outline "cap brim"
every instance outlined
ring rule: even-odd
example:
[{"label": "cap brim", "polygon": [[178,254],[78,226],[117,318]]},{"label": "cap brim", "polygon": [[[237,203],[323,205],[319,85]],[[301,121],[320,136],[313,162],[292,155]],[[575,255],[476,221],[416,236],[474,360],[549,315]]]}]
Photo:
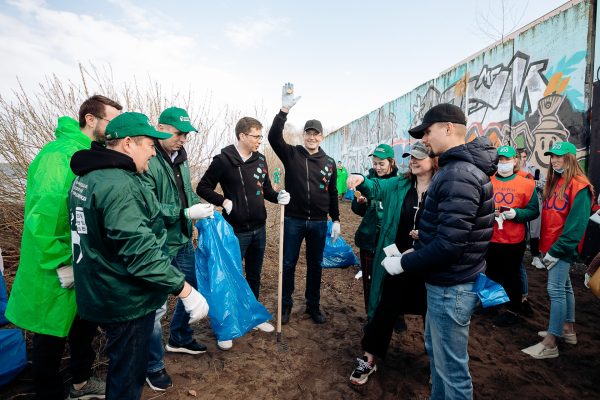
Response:
[{"label": "cap brim", "polygon": [[192,126],[189,122],[185,121],[183,121],[183,122],[171,125],[173,126],[181,132],[186,133],[193,132],[197,132],[197,129]]},{"label": "cap brim", "polygon": [[413,151],[405,153],[401,156],[404,158],[406,158],[410,156],[414,156],[416,158],[420,160],[425,159],[430,157],[429,154],[424,153],[420,151],[416,151],[412,152]]},{"label": "cap brim", "polygon": [[424,131],[432,125],[434,123],[423,123],[413,128],[408,130],[410,136],[416,139],[421,139],[424,135]]},{"label": "cap brim", "polygon": [[144,134],[146,136],[158,139],[167,139],[172,137],[173,135],[169,133],[157,131],[153,131],[155,132],[148,132]]},{"label": "cap brim", "polygon": [[568,153],[569,152],[561,150],[555,149],[557,150],[549,150],[545,152],[544,153],[545,156],[548,156],[553,154],[555,155],[562,156]]}]

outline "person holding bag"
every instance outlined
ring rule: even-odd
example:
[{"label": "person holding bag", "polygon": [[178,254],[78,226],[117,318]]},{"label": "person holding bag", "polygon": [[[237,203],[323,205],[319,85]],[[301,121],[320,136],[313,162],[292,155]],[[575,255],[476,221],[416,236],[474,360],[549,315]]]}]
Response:
[{"label": "person holding bag", "polygon": [[577,338],[574,328],[575,316],[575,299],[569,275],[570,267],[577,257],[581,248],[593,197],[593,189],[588,179],[577,162],[575,146],[568,142],[557,142],[543,155],[550,156],[550,164],[547,174],[547,182],[543,193],[542,222],[540,250],[546,254],[542,261],[548,270],[548,281],[547,288],[551,303],[548,331],[537,332],[544,340],[521,351],[537,359],[555,358],[559,356],[557,340],[561,339],[570,344],[577,344]]}]

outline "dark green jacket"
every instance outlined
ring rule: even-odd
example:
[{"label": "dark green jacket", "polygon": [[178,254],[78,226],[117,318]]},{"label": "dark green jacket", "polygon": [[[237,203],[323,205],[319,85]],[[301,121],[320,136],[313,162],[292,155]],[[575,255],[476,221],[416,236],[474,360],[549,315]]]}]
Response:
[{"label": "dark green jacket", "polygon": [[154,194],[146,188],[141,181],[131,158],[123,154],[105,148],[94,142],[91,149],[75,153],[71,162],[72,171],[78,176],[71,187],[69,205],[72,236],[76,299],[79,316],[84,319],[101,323],[120,322],[136,319],[155,311],[165,302],[169,293],[178,294],[184,286],[184,275],[176,269],[171,267],[165,244],[167,237],[163,219]]},{"label": "dark green jacket", "polygon": [[190,243],[192,235],[192,221],[184,217],[182,211],[183,206],[180,199],[175,179],[175,170],[180,173],[184,188],[184,192],[189,207],[200,202],[199,198],[194,192],[192,188],[189,165],[187,160],[187,156],[183,147],[173,166],[159,147],[160,143],[156,142],[157,155],[150,160],[149,170],[139,176],[144,183],[157,197],[167,230],[167,244],[170,257],[174,257],[182,246]]},{"label": "dark green jacket", "polygon": [[400,213],[403,201],[411,185],[411,181],[403,177],[395,177],[388,179],[372,179],[366,178],[363,184],[359,185],[356,189],[360,191],[363,196],[376,201],[381,201],[383,209],[380,232],[374,256],[371,287],[368,310],[368,316],[371,320],[380,301],[384,278],[387,273],[381,264],[385,256],[383,248],[395,242],[398,227],[400,218]]}]

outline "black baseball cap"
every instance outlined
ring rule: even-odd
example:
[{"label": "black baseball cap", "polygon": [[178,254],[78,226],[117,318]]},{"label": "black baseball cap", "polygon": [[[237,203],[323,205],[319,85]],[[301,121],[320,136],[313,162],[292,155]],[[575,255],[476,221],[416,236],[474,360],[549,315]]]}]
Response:
[{"label": "black baseball cap", "polygon": [[461,108],[449,103],[442,103],[433,107],[426,112],[424,116],[421,124],[413,128],[408,131],[413,138],[420,139],[424,136],[424,131],[433,124],[439,122],[448,122],[466,125],[466,118]]},{"label": "black baseball cap", "polygon": [[304,128],[304,132],[305,132],[310,129],[316,130],[317,132],[322,133],[323,133],[323,130],[321,122],[319,120],[313,119],[314,120],[310,120],[306,121]]}]

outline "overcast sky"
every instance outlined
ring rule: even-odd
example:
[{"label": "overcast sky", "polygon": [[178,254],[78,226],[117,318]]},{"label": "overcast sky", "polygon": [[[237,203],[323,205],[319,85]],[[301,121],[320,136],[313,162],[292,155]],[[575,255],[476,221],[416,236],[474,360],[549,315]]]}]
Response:
[{"label": "overcast sky", "polygon": [[290,115],[289,122],[301,127],[306,119],[319,118],[326,128],[335,129],[398,97],[493,42],[491,36],[502,27],[502,2],[505,7],[505,29],[523,26],[564,3],[556,0],[526,0],[372,1],[182,1],[177,0],[47,1],[28,0],[0,2],[0,49],[3,60],[0,64],[0,94],[8,97],[19,79],[30,91],[49,74],[67,78],[78,78],[78,62],[103,68],[110,65],[117,83],[137,79],[145,83],[148,76],[160,82],[164,89],[175,92],[190,89],[198,95],[212,94],[215,105],[227,104],[250,114],[256,105],[266,108],[269,119],[280,107],[281,84],[292,81],[301,100]]}]

